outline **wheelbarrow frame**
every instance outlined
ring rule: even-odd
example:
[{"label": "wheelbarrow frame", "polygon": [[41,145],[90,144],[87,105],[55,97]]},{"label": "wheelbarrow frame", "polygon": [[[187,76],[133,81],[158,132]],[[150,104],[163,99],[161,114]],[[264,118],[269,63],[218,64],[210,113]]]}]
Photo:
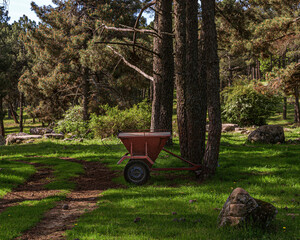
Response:
[{"label": "wheelbarrow frame", "polygon": [[[120,138],[127,149],[131,150],[125,154],[118,162],[117,164],[121,164],[123,161],[127,159],[132,160],[147,160],[147,163],[149,167],[150,171],[178,171],[176,170],[182,171],[180,170],[196,171],[200,169],[201,165],[193,163],[163,148],[164,145],[171,135],[171,133],[169,132],[152,132],[157,134],[157,136],[151,136],[151,132],[132,132],[128,132],[128,134],[132,134],[132,136],[128,136],[124,135],[127,132],[123,132],[123,137],[121,132],[120,134],[119,132],[118,137]],[[179,167],[159,168],[154,168],[152,167],[154,164],[157,157],[161,151],[162,150],[179,159],[182,161],[187,163],[191,165],[190,167]],[[148,138],[151,137],[163,138],[165,140],[162,146],[161,145],[158,147],[162,147],[161,150],[159,150],[157,155],[155,159],[151,159],[151,158],[148,153],[149,153],[149,148],[153,147],[148,143],[147,139],[146,134],[148,134]],[[136,133],[138,133],[142,136],[138,136],[145,142],[144,146],[144,150],[143,153],[145,154],[140,154],[136,155],[134,151],[134,145],[133,140],[130,140],[135,138],[138,137],[133,135]],[[124,143],[123,139],[129,139],[130,145],[130,149],[127,143],[129,142]]]}]

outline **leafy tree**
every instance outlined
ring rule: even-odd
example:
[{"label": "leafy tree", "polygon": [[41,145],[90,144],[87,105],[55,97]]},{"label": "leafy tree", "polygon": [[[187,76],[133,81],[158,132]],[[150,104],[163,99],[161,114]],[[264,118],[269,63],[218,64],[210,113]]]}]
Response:
[{"label": "leafy tree", "polygon": [[10,82],[8,78],[8,74],[9,74],[8,70],[10,66],[11,62],[11,51],[9,47],[9,45],[7,45],[7,41],[10,31],[10,27],[8,23],[9,19],[7,11],[4,11],[4,7],[0,7],[0,135],[5,136],[5,133],[3,121],[6,113],[4,110],[3,105],[3,100],[4,98],[7,94],[10,87]]},{"label": "leafy tree", "polygon": [[[68,1],[54,1],[55,7],[47,6],[39,7],[33,3],[32,7],[42,20],[37,29],[30,31],[28,35],[27,48],[35,58],[34,65],[31,70],[26,72],[23,76],[23,82],[20,87],[24,89],[27,100],[36,105],[38,113],[36,114],[45,121],[49,122],[62,117],[63,112],[72,105],[81,103],[83,107],[83,115],[85,120],[89,119],[89,110],[94,100],[98,105],[102,99],[107,103],[110,99],[109,95],[111,91],[120,95],[113,85],[118,84],[115,77],[117,73],[112,65],[112,59],[107,50],[103,47],[94,43],[99,39],[97,32],[100,30],[103,23],[126,24],[134,22],[137,3],[127,4],[128,11],[121,11],[120,6],[125,6],[123,1],[80,1],[70,0]],[[110,36],[110,34],[105,34],[105,39],[111,39],[117,36]],[[35,91],[35,99],[29,96]],[[111,74],[110,69],[113,69],[114,74]],[[122,82],[121,77],[118,77]]]}]

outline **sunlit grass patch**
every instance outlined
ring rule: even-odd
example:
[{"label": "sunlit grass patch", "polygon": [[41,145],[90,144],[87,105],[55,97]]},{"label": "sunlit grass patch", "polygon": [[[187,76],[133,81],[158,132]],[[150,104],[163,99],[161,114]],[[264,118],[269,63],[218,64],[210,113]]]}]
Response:
[{"label": "sunlit grass patch", "polygon": [[39,201],[27,201],[22,203],[17,206],[7,208],[7,209],[0,214],[0,240],[9,240],[14,238],[20,236],[22,232],[36,225],[40,221],[43,216],[44,212],[54,207],[56,202],[64,199],[64,196],[57,196],[53,197],[49,197]]},{"label": "sunlit grass patch", "polygon": [[6,194],[12,190],[14,188],[25,181],[29,176],[35,172],[35,168],[33,166],[20,162],[13,161],[3,160],[2,161],[0,157],[0,198],[1,198]]}]

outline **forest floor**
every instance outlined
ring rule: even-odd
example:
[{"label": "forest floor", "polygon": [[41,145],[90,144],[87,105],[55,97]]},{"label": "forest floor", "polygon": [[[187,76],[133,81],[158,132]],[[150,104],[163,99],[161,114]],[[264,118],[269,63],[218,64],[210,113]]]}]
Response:
[{"label": "forest floor", "polygon": [[[38,140],[34,143],[5,146],[0,147],[0,239],[111,239],[254,239],[300,239],[300,144],[267,145],[246,143],[246,135],[231,132],[222,134],[219,165],[215,176],[204,182],[199,182],[191,172],[165,172],[151,173],[151,178],[146,185],[138,187],[127,184],[122,175],[123,165],[115,164],[126,151],[119,140],[114,138],[103,141],[91,140],[65,142],[60,140]],[[237,187],[245,188],[253,197],[272,203],[278,210],[277,218],[267,229],[253,228],[241,229],[217,228],[217,219],[218,215],[230,192]],[[156,163],[158,167],[183,166],[181,162],[166,153],[161,153]],[[280,124],[289,130],[285,134],[287,139],[295,139],[300,137],[300,128],[281,120]],[[179,155],[178,139],[174,139],[174,146],[167,149]],[[272,124],[279,122],[280,114],[272,118]]]}]

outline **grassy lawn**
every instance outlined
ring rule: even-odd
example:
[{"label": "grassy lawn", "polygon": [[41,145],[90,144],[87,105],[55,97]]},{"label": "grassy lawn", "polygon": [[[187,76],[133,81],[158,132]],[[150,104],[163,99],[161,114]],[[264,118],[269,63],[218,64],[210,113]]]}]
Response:
[{"label": "grassy lawn", "polygon": [[[66,232],[67,239],[197,239],[289,239],[300,240],[300,145],[284,144],[277,145],[245,144],[246,136],[236,133],[227,133],[222,135],[219,165],[215,176],[203,183],[191,180],[193,173],[185,172],[164,172],[152,174],[150,181],[144,186],[137,187],[126,184],[121,174],[124,164],[118,165],[116,163],[126,151],[118,139],[113,138],[104,142],[96,140],[85,140],[81,142],[65,142],[57,140],[40,140],[32,144],[13,145],[0,147],[0,198],[26,179],[36,171],[33,167],[15,160],[31,161],[51,166],[55,172],[55,179],[47,188],[69,191],[75,186],[68,180],[84,171],[80,164],[67,162],[58,157],[70,157],[88,161],[100,161],[105,163],[111,168],[120,172],[120,176],[113,180],[128,186],[126,189],[113,189],[105,191],[98,201],[99,208],[82,216],[71,230]],[[217,219],[219,212],[232,190],[237,187],[245,188],[253,197],[272,203],[278,210],[278,215],[272,225],[267,229],[250,228],[244,229],[217,229]],[[40,219],[43,213],[64,198],[64,194],[39,201],[26,201],[17,206],[9,208],[0,214],[0,239],[10,239],[36,224]],[[183,165],[177,160],[162,152],[156,164],[162,167]],[[286,139],[300,138],[300,127],[286,133]],[[169,150],[179,154],[178,138]],[[141,221],[133,221],[139,217]],[[191,203],[189,200],[196,200]],[[40,157],[31,157],[35,155]]]}]

